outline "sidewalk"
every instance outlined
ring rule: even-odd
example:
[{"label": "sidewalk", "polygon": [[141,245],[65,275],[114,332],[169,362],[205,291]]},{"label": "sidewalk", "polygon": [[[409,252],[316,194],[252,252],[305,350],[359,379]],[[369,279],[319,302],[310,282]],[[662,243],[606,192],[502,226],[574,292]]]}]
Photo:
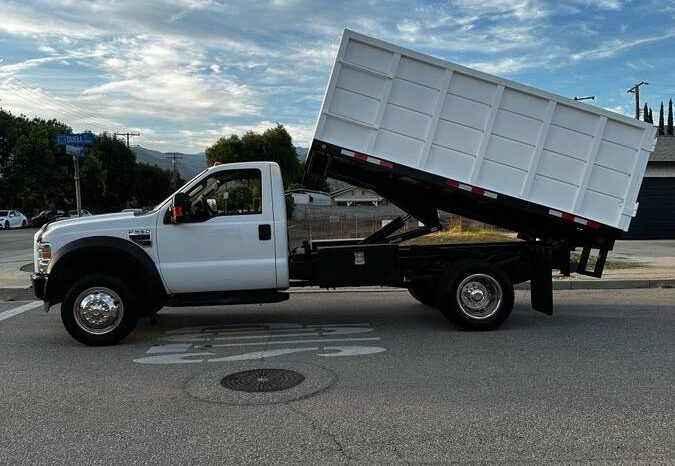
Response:
[{"label": "sidewalk", "polygon": [[[588,289],[658,288],[663,287],[675,287],[675,240],[661,240],[657,241],[618,241],[608,257],[608,264],[601,280],[576,274],[569,277],[553,276],[553,288],[557,290]],[[32,271],[32,251],[12,251],[4,254],[0,252],[0,300],[21,300],[34,299],[30,283],[30,271]],[[367,287],[363,288],[352,288],[344,291],[380,291],[389,289],[378,287]],[[529,282],[517,286],[518,289],[529,289]],[[622,265],[631,265],[627,268],[621,268]],[[321,291],[318,289],[309,289],[313,291]],[[23,267],[26,271],[19,270]]]}]

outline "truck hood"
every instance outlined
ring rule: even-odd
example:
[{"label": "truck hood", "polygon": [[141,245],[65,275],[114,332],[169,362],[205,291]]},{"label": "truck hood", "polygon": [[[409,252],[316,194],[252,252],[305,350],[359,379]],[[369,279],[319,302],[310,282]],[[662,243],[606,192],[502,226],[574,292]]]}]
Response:
[{"label": "truck hood", "polygon": [[59,220],[48,224],[42,232],[42,242],[51,242],[55,246],[62,245],[79,238],[91,236],[114,236],[122,238],[127,238],[129,230],[143,228],[155,228],[157,212],[144,215],[136,215],[132,212],[122,212],[110,214],[97,215]]}]

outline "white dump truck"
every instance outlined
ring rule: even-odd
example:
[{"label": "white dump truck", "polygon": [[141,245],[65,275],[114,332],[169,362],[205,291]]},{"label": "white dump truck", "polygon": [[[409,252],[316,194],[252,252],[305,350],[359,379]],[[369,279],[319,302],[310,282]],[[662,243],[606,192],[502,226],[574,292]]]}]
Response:
[{"label": "white dump truck", "polygon": [[[101,215],[52,223],[36,232],[34,290],[47,309],[60,302],[62,322],[76,340],[89,345],[113,344],[129,334],[141,316],[153,316],[161,307],[276,302],[288,299],[288,287],[392,286],[406,288],[422,303],[436,308],[461,328],[486,330],[499,326],[509,315],[513,306],[513,285],[530,280],[533,309],[552,314],[552,269],[601,277],[607,255],[637,212],[636,199],[655,138],[655,127],[620,115],[345,30],[327,88],[305,169],[306,184],[329,177],[376,191],[407,213],[364,239],[305,242],[302,247],[288,251],[284,186],[279,167],[271,161],[210,166],[150,212]],[[437,211],[450,212],[515,231],[521,241],[476,244],[410,245],[405,241],[442,229]],[[411,216],[424,225],[412,231],[397,233]],[[582,250],[578,263],[571,262],[571,251]],[[591,251],[598,251],[594,265],[589,269]]]}]

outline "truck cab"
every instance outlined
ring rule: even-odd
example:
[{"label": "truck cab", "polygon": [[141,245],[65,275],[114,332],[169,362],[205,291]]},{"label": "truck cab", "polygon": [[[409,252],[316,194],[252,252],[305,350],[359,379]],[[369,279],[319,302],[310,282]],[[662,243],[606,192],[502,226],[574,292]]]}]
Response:
[{"label": "truck cab", "polygon": [[78,340],[88,344],[106,344],[124,337],[134,327],[140,315],[149,314],[165,305],[209,304],[276,301],[287,299],[287,295],[278,291],[289,287],[285,200],[280,167],[274,162],[248,162],[214,166],[204,171],[151,211],[144,213],[128,212],[67,220],[43,226],[35,235],[33,285],[36,296],[44,300],[46,309],[57,303],[62,303],[62,317],[67,330]]}]

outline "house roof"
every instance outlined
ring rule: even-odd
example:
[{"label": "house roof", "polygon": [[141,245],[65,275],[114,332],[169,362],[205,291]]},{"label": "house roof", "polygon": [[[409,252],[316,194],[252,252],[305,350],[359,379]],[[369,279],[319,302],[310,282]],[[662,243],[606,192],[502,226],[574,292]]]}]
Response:
[{"label": "house roof", "polygon": [[669,136],[663,136],[657,138],[656,146],[654,152],[650,156],[649,161],[650,163],[657,162],[671,162],[675,163],[675,137]]},{"label": "house roof", "polygon": [[285,191],[286,194],[315,194],[319,195],[330,196],[330,193],[325,192],[321,191],[302,188],[296,188],[298,189],[293,189]]},{"label": "house roof", "polygon": [[351,191],[358,189],[364,190],[366,193],[371,194],[376,196],[380,195],[374,191],[367,188],[365,188],[357,186],[351,186],[350,184],[350,186],[340,189],[334,191],[330,193],[331,197],[335,198],[337,196],[343,195]]}]

